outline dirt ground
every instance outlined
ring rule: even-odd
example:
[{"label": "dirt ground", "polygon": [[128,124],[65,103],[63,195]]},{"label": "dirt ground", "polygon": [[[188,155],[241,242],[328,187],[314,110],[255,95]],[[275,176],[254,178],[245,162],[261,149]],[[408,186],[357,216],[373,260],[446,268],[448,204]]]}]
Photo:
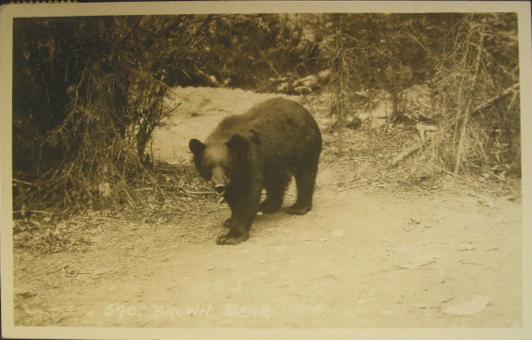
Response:
[{"label": "dirt ground", "polygon": [[[102,223],[81,230],[92,244],[79,251],[43,255],[27,249],[15,248],[15,325],[36,326],[217,327],[344,327],[348,328],[429,327],[518,327],[521,323],[521,200],[486,194],[452,185],[424,192],[365,186],[346,187],[341,183],[351,168],[332,162],[323,162],[320,168],[313,210],[304,216],[289,215],[283,212],[256,217],[249,240],[237,246],[217,246],[214,241],[228,212],[226,205],[215,203],[215,198],[207,199],[201,213],[191,212],[176,220],[160,222],[135,219],[113,218],[112,212],[93,212],[90,218]],[[204,137],[218,121],[234,110],[213,109],[231,107],[231,101],[243,103],[242,110],[267,96],[222,92],[210,93],[197,103],[191,103],[194,96],[183,90],[177,100],[184,101],[178,114],[156,133],[153,148],[157,159],[181,163],[189,158],[186,146],[189,137]],[[294,201],[294,190],[291,186],[285,202],[286,207]],[[192,108],[212,110],[210,115],[197,114]]]}]

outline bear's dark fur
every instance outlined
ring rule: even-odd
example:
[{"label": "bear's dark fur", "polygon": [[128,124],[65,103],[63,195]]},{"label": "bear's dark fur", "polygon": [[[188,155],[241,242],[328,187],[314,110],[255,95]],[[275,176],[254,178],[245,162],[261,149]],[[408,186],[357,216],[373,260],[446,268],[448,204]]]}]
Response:
[{"label": "bear's dark fur", "polygon": [[[194,156],[194,163],[203,178],[209,181],[217,192],[223,195],[231,210],[231,217],[225,221],[224,226],[230,228],[229,232],[217,239],[217,244],[237,244],[248,239],[250,228],[258,211],[269,213],[276,211],[281,208],[285,191],[292,175],[296,178],[297,198],[295,204],[288,209],[289,214],[306,214],[311,208],[315,182],[322,143],[322,137],[317,123],[306,109],[294,101],[281,98],[274,98],[257,105],[244,114],[226,117],[208,137],[204,143],[196,139],[190,139],[189,147]],[[267,193],[265,201],[259,204],[263,187]]]}]

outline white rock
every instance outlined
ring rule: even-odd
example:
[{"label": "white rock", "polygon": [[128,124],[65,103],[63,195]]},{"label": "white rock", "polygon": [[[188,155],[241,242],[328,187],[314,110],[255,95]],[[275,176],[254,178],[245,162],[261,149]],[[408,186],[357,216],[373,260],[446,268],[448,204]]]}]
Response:
[{"label": "white rock", "polygon": [[479,312],[485,309],[489,302],[488,298],[484,296],[477,296],[470,300],[470,301],[448,307],[444,309],[444,312],[448,314],[465,316],[474,314]]}]

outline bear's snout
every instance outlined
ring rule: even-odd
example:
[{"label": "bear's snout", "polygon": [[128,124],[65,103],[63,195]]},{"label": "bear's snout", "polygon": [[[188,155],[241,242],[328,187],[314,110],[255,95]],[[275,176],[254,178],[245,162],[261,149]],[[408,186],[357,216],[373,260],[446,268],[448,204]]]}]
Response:
[{"label": "bear's snout", "polygon": [[222,184],[218,184],[214,186],[214,190],[219,194],[223,194],[225,191],[225,186]]},{"label": "bear's snout", "polygon": [[211,180],[211,184],[215,191],[219,194],[223,194],[229,181],[222,167],[217,166],[213,168],[212,176]]}]

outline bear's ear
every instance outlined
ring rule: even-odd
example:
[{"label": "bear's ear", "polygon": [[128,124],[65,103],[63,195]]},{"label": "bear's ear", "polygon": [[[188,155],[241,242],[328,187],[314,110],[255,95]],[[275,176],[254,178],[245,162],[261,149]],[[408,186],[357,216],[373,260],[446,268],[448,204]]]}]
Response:
[{"label": "bear's ear", "polygon": [[189,142],[189,148],[194,155],[200,155],[204,150],[206,146],[206,145],[197,139],[191,139]]},{"label": "bear's ear", "polygon": [[240,134],[236,134],[231,137],[231,139],[225,144],[231,149],[237,151],[242,151],[246,150],[249,146],[248,140]]}]

